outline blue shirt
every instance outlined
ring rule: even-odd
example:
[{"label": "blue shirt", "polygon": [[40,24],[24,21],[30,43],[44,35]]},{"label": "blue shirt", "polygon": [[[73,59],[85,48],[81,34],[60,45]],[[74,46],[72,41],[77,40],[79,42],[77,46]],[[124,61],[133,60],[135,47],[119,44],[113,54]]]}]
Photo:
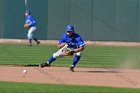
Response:
[{"label": "blue shirt", "polygon": [[31,27],[36,25],[36,22],[34,18],[32,17],[34,16],[29,15],[25,17],[25,23],[30,25],[30,27]]},{"label": "blue shirt", "polygon": [[81,47],[85,45],[84,41],[82,39],[79,34],[75,33],[73,33],[73,36],[71,38],[67,36],[66,32],[65,34],[62,35],[60,41],[59,39],[58,44],[66,43],[68,46],[68,47],[76,49],[77,48]]}]

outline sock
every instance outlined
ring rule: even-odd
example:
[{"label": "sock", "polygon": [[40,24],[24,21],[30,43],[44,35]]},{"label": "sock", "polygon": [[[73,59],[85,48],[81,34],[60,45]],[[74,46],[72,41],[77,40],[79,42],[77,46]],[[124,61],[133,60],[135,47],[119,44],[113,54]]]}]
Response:
[{"label": "sock", "polygon": [[75,67],[79,60],[80,60],[81,56],[74,56],[73,62],[71,66]]},{"label": "sock", "polygon": [[32,43],[32,39],[29,39],[29,43],[31,46]]},{"label": "sock", "polygon": [[34,40],[34,41],[39,42],[35,37]]},{"label": "sock", "polygon": [[50,64],[54,61],[56,60],[56,57],[55,59],[52,55],[48,61],[49,65]]}]

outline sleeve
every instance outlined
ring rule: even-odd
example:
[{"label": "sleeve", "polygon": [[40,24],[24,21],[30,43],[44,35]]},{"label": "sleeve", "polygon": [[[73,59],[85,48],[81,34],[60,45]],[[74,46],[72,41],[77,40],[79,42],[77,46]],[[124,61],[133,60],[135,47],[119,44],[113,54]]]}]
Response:
[{"label": "sleeve", "polygon": [[34,18],[32,16],[31,18],[31,25],[30,23],[31,26],[35,25],[36,22]]},{"label": "sleeve", "polygon": [[66,42],[65,37],[66,39],[65,34],[63,34],[58,42],[58,44],[61,44]]},{"label": "sleeve", "polygon": [[77,39],[78,42],[78,46],[81,47],[85,45],[85,44],[81,37],[79,36]]}]

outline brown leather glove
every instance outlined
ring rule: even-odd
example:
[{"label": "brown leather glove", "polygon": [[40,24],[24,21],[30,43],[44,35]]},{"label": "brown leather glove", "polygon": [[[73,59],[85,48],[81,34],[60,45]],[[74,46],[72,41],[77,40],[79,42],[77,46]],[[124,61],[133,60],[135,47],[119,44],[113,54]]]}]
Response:
[{"label": "brown leather glove", "polygon": [[70,48],[67,48],[64,50],[64,54],[62,55],[67,56],[72,56],[74,54],[74,50]]},{"label": "brown leather glove", "polygon": [[29,24],[24,24],[24,28],[28,29],[30,26]]}]

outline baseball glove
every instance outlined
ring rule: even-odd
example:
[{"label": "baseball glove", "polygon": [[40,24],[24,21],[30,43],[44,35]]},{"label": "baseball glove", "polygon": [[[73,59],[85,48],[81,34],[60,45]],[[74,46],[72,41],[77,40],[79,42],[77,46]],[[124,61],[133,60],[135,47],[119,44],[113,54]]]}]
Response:
[{"label": "baseball glove", "polygon": [[63,51],[63,55],[66,56],[72,56],[74,53],[73,49],[69,48],[67,48]]},{"label": "baseball glove", "polygon": [[29,24],[24,24],[24,28],[28,29],[30,26]]}]

